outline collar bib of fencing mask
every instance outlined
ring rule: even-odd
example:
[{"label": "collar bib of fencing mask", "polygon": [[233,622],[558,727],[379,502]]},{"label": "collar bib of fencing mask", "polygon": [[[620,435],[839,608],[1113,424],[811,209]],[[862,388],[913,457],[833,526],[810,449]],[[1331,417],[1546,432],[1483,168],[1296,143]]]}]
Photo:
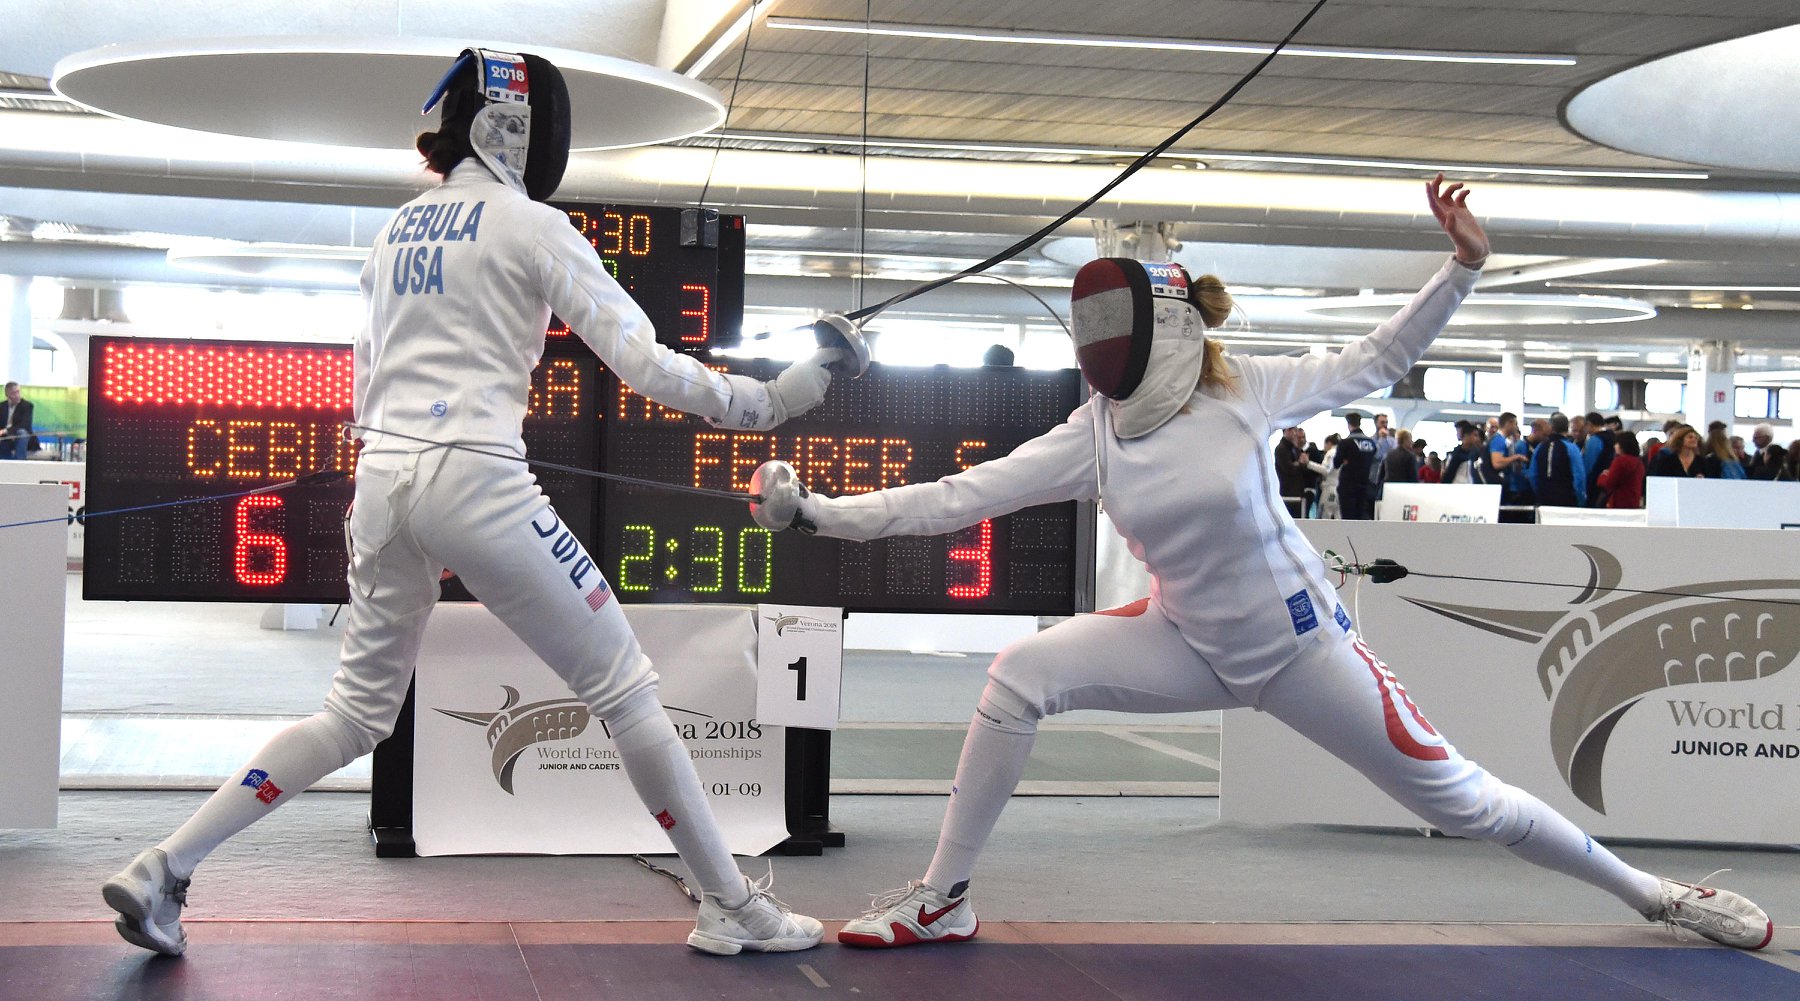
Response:
[{"label": "collar bib of fencing mask", "polygon": [[442,128],[466,127],[475,154],[503,183],[536,201],[546,201],[559,186],[567,164],[570,146],[570,102],[566,83],[554,63],[534,55],[471,48],[464,50],[422,108],[422,115],[443,102]]},{"label": "collar bib of fencing mask", "polygon": [[1204,361],[1205,329],[1198,310],[1192,305],[1190,277],[1181,265],[1104,257],[1090,262],[1078,271],[1072,292],[1072,330],[1078,363],[1088,383],[1109,402],[1114,432],[1121,438],[1136,438],[1157,429],[1175,415],[1196,390]]}]

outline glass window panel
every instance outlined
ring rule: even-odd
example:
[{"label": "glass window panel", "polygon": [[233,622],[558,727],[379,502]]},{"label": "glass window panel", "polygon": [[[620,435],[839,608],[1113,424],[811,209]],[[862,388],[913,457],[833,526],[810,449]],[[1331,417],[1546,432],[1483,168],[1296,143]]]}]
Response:
[{"label": "glass window panel", "polygon": [[1734,414],[1740,418],[1764,419],[1769,416],[1771,390],[1764,387],[1737,387],[1735,393],[1735,403]]},{"label": "glass window panel", "polygon": [[1685,382],[1674,380],[1665,380],[1654,379],[1646,381],[1645,394],[1645,409],[1651,412],[1658,413],[1678,414],[1684,411]]},{"label": "glass window panel", "polygon": [[1778,394],[1778,417],[1784,419],[1793,419],[1800,418],[1800,388],[1782,388]]},{"label": "glass window panel", "polygon": [[1556,407],[1563,407],[1567,379],[1563,376],[1527,374],[1525,378],[1525,397],[1528,404]]},{"label": "glass window panel", "polygon": [[1594,406],[1596,410],[1607,411],[1617,409],[1619,405],[1618,383],[1614,380],[1607,378],[1600,378],[1595,381],[1594,394]]},{"label": "glass window panel", "polygon": [[1476,371],[1474,375],[1474,402],[1500,405],[1505,397],[1505,382],[1500,372]]},{"label": "glass window panel", "polygon": [[1467,402],[1467,374],[1465,370],[1457,368],[1440,368],[1435,367],[1427,369],[1424,375],[1424,394],[1426,399],[1439,402]]}]

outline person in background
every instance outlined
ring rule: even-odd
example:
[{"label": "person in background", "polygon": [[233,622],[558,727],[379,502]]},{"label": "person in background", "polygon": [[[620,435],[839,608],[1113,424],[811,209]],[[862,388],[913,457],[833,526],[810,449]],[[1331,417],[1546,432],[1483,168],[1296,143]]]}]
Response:
[{"label": "person in background", "polygon": [[1614,435],[1598,412],[1590,412],[1583,417],[1587,433],[1582,445],[1584,462],[1587,467],[1587,486],[1588,502],[1590,506],[1601,507],[1604,502],[1597,484],[1599,474],[1610,464],[1614,455]]},{"label": "person in background", "polygon": [[1647,472],[1649,476],[1703,477],[1707,475],[1701,451],[1701,442],[1699,434],[1693,427],[1675,421],[1667,432],[1667,441],[1648,465]]},{"label": "person in background", "polygon": [[1319,459],[1309,463],[1310,468],[1319,478],[1318,504],[1316,517],[1323,519],[1338,519],[1342,517],[1338,497],[1338,487],[1341,469],[1335,462],[1336,453],[1341,441],[1340,435],[1333,433],[1324,440],[1324,448]]},{"label": "person in background", "polygon": [[4,389],[4,404],[0,404],[4,419],[0,426],[0,459],[24,460],[35,447],[32,419],[34,407],[31,402],[22,398],[19,382],[6,382]]},{"label": "person in background", "polygon": [[1311,469],[1311,462],[1318,458],[1319,453],[1306,443],[1305,430],[1299,427],[1283,429],[1281,437],[1274,447],[1274,457],[1278,483],[1282,497],[1295,517],[1306,517],[1309,495],[1317,489],[1317,474]]},{"label": "person in background", "polygon": [[1418,458],[1412,446],[1413,437],[1410,431],[1401,429],[1395,437],[1395,444],[1381,460],[1382,468],[1382,483],[1418,483]]},{"label": "person in background", "polygon": [[1375,418],[1376,431],[1373,439],[1376,445],[1377,453],[1376,460],[1384,460],[1389,452],[1395,447],[1397,439],[1390,429],[1390,416],[1385,414],[1377,414]]},{"label": "person in background", "polygon": [[1785,458],[1776,477],[1778,480],[1790,482],[1800,482],[1800,438],[1791,442],[1786,450]]},{"label": "person in background", "polygon": [[1459,445],[1452,450],[1441,474],[1441,482],[1451,484],[1480,484],[1490,482],[1491,469],[1486,460],[1483,431],[1481,427],[1469,421],[1458,421],[1456,427],[1459,434]]},{"label": "person in background", "polygon": [[1746,471],[1731,446],[1730,440],[1723,425],[1715,421],[1708,434],[1704,447],[1707,470],[1705,475],[1709,477],[1737,480],[1747,479]]},{"label": "person in background", "polygon": [[1441,482],[1443,461],[1437,452],[1431,450],[1420,464],[1419,469],[1419,482],[1424,483],[1436,484]]},{"label": "person in background", "polygon": [[1643,507],[1645,468],[1640,457],[1640,449],[1635,435],[1621,431],[1614,437],[1613,448],[1615,453],[1610,463],[1597,479],[1597,487],[1604,497],[1604,506],[1613,509],[1634,509]]},{"label": "person in background", "polygon": [[1644,461],[1647,469],[1664,445],[1663,439],[1652,434],[1644,443],[1643,448]]},{"label": "person in background", "polygon": [[1504,412],[1497,417],[1497,430],[1488,435],[1486,465],[1483,482],[1499,483],[1503,486],[1502,503],[1508,505],[1523,505],[1531,503],[1532,493],[1526,468],[1529,462],[1529,451],[1522,450],[1523,440],[1519,432],[1519,418],[1513,412]]},{"label": "person in background", "polygon": [[1340,516],[1347,520],[1369,520],[1373,518],[1373,496],[1372,485],[1377,464],[1377,444],[1361,431],[1362,414],[1354,410],[1345,415],[1347,433],[1340,441],[1334,460],[1339,473],[1337,496]]},{"label": "person in background", "polygon": [[1569,417],[1556,412],[1549,420],[1549,434],[1534,448],[1532,463],[1537,504],[1548,506],[1585,506],[1587,477],[1580,450],[1567,437],[1570,426]]},{"label": "person in background", "polygon": [[[1670,419],[1663,424],[1661,440],[1654,437],[1650,438],[1644,457],[1647,467],[1652,467],[1661,449],[1667,446],[1672,440],[1671,436],[1673,429],[1684,424],[1680,419]],[[1653,471],[1650,475],[1655,475]]]},{"label": "person in background", "polygon": [[1015,355],[1011,348],[997,343],[990,346],[983,355],[982,363],[983,367],[1011,367],[1015,365]]},{"label": "person in background", "polygon": [[[1780,459],[1772,462],[1770,450],[1773,446],[1773,430],[1769,424],[1759,424],[1753,430],[1751,439],[1752,451],[1746,466],[1746,472],[1751,480],[1773,480],[1780,469]],[[1781,453],[1785,458],[1785,448]]]}]

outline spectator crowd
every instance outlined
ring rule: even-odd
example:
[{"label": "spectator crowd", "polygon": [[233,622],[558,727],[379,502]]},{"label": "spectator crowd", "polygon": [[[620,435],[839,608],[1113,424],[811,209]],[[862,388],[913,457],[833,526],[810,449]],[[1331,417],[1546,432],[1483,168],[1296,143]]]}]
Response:
[{"label": "spectator crowd", "polygon": [[1772,427],[1757,425],[1748,445],[1723,422],[1710,423],[1705,433],[1676,419],[1665,422],[1661,433],[1642,442],[1617,416],[1554,414],[1531,421],[1528,431],[1511,411],[1488,419],[1485,426],[1466,420],[1456,421],[1457,440],[1442,458],[1407,429],[1390,430],[1388,415],[1375,416],[1373,437],[1363,431],[1365,415],[1353,411],[1344,415],[1346,433],[1329,435],[1321,445],[1310,444],[1302,427],[1285,428],[1273,449],[1280,491],[1292,515],[1309,518],[1373,519],[1375,503],[1387,483],[1499,484],[1503,508],[1523,509],[1538,506],[1642,508],[1647,476],[1675,476],[1800,482],[1800,439],[1784,447],[1774,443]]}]

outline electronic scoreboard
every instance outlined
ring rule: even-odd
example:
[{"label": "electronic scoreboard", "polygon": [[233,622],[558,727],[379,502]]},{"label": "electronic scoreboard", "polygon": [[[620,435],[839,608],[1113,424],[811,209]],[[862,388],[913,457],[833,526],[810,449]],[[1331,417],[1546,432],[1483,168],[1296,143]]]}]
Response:
[{"label": "electronic scoreboard", "polygon": [[[355,449],[339,430],[351,416],[352,360],[349,346],[95,336],[91,347],[88,475],[90,512],[140,508],[89,522],[83,594],[90,599],[341,602],[346,599],[343,515],[354,491]],[[554,321],[533,381],[523,435],[530,458],[681,485],[743,492],[755,467],[771,457],[790,461],[810,487],[834,496],[938,478],[1001,455],[1061,422],[1083,397],[1076,371],[874,367],[860,380],[835,380],[822,406],[767,433],[730,432],[654,403],[623,386],[579,339]],[[1073,503],[1035,507],[946,535],[853,542],[766,531],[751,521],[747,504],[540,469],[535,474],[561,515],[600,563],[622,601],[779,602],[841,606],[851,610],[1070,613],[1091,607],[1092,513]],[[719,370],[770,379],[782,364],[705,355],[711,347],[736,344],[743,303],[743,220],[674,209],[559,204],[651,319],[663,344],[700,355]],[[342,474],[263,493],[245,493],[317,472]]]}]

